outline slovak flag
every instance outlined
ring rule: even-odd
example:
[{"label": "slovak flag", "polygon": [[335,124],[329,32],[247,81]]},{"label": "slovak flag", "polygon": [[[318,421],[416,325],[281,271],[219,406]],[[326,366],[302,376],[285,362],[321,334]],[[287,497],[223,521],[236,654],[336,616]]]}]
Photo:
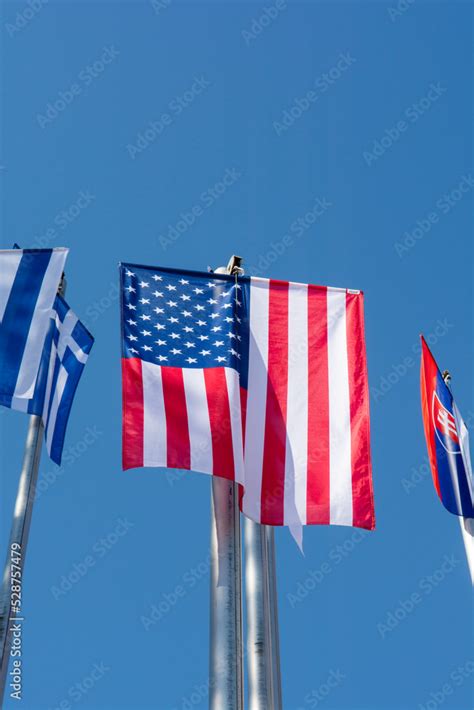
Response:
[{"label": "slovak flag", "polygon": [[468,432],[460,413],[456,406],[451,391],[446,384],[430,350],[421,335],[422,347],[421,372],[421,397],[424,428],[434,484],[439,497],[445,508],[453,514],[467,518],[474,518],[474,483],[470,460]]}]

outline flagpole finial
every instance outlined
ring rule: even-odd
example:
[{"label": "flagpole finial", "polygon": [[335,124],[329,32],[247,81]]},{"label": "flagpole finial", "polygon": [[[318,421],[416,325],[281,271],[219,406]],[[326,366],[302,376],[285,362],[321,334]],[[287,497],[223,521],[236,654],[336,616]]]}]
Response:
[{"label": "flagpole finial", "polygon": [[451,382],[451,376],[448,370],[444,370],[442,374],[442,377],[446,385],[449,386]]}]

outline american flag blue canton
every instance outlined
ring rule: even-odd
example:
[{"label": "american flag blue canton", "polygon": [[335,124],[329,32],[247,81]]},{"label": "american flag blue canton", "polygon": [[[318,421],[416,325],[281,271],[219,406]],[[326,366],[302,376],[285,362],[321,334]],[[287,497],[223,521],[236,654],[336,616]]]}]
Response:
[{"label": "american flag blue canton", "polygon": [[200,368],[231,367],[240,373],[242,386],[246,386],[246,375],[248,367],[248,299],[249,279],[234,276],[178,271],[159,268],[151,268],[129,264],[121,264],[123,357],[138,358],[158,365],[182,368]]}]

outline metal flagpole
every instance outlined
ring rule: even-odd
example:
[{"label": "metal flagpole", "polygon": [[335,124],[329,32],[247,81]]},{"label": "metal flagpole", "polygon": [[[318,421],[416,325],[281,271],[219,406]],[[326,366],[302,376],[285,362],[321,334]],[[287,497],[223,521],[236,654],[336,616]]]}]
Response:
[{"label": "metal flagpole", "polygon": [[[470,573],[472,585],[474,586],[474,519],[466,518],[461,516],[457,516],[460,524],[466,555],[468,566]],[[451,391],[451,376],[448,370],[445,370],[442,375],[444,381],[449,390]],[[467,454],[469,457],[470,453],[468,450]],[[466,469],[466,472],[469,476],[469,473]],[[456,426],[458,423],[456,420]]]},{"label": "metal flagpole", "polygon": [[274,531],[271,526],[261,525],[247,518],[245,518],[245,567],[247,622],[247,657],[249,696],[249,710],[281,710],[282,704],[280,662],[275,556]]},{"label": "metal flagpole", "polygon": [[[241,569],[241,549],[240,516],[238,502],[238,486],[231,481],[213,475],[212,480],[211,509],[211,567],[210,590],[210,639],[209,706],[210,710],[243,710],[242,630]],[[216,273],[240,273],[240,257],[232,256],[227,267],[216,268]]]},{"label": "metal flagpole", "polygon": [[[23,619],[21,612],[21,593],[25,559],[34,500],[44,429],[41,416],[37,415],[30,415],[22,468],[20,477],[2,582],[0,601],[0,708],[3,703],[10,657],[10,653],[14,631],[17,638]],[[58,291],[59,295],[64,295],[66,287],[66,282],[63,275]],[[17,588],[14,593],[12,589],[13,585]]]}]

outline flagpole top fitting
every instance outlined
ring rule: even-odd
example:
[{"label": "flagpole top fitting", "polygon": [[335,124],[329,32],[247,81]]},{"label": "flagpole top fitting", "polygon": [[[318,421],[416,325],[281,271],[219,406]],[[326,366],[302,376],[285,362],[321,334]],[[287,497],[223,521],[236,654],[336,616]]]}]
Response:
[{"label": "flagpole top fitting", "polygon": [[451,376],[448,370],[444,370],[442,374],[442,377],[446,385],[449,386],[451,382]]},{"label": "flagpole top fitting", "polygon": [[244,273],[242,266],[243,258],[236,255],[232,255],[226,267],[222,266],[215,269],[213,273],[225,273],[238,276]]}]

